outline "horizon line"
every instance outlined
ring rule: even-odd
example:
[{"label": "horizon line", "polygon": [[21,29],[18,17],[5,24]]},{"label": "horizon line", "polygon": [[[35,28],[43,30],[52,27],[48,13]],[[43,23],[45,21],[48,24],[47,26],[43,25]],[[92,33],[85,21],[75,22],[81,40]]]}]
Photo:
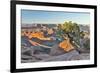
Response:
[{"label": "horizon line", "polygon": [[[25,25],[25,24],[32,25],[32,24],[56,24],[57,25],[57,24],[63,24],[63,23],[21,23],[22,25]],[[90,24],[79,24],[79,25],[90,25]],[[78,23],[77,23],[78,24]]]}]

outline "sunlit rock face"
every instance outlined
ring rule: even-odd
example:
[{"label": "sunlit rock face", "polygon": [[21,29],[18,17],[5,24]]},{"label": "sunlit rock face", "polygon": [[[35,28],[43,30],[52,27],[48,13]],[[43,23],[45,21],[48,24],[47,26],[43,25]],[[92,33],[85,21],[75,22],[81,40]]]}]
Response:
[{"label": "sunlit rock face", "polygon": [[[68,35],[67,33],[63,33],[61,30],[61,32],[57,32],[58,30],[58,26],[53,24],[49,26],[48,24],[43,24],[45,25],[40,24],[36,25],[32,26],[34,25],[26,26],[28,25],[22,26],[21,35],[21,62],[24,63],[35,62],[39,62],[56,61],[62,61],[79,60],[86,60],[90,59],[90,55],[88,51],[83,48],[88,48],[90,47],[87,44],[88,42],[89,44],[89,34],[90,36],[89,32],[83,32],[84,36],[79,40],[80,44],[81,47],[79,48],[75,47],[75,45],[73,45],[72,40],[70,37],[65,36],[61,35],[64,34]],[[71,36],[76,40],[77,37],[72,34],[69,35]],[[80,29],[83,30],[83,28]],[[87,46],[85,47],[84,45],[85,45]],[[60,36],[57,35],[59,34]],[[83,27],[82,25],[81,27]],[[75,42],[77,41],[73,41]],[[85,44],[83,43],[87,43]]]}]

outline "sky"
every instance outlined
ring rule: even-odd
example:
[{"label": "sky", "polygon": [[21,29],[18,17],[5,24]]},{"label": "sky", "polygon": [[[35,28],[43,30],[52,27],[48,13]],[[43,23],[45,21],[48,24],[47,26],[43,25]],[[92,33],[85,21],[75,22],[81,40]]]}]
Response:
[{"label": "sky", "polygon": [[29,23],[27,24],[36,23],[49,23],[47,24],[51,23],[49,24],[55,24],[64,23],[66,21],[70,21],[80,24],[90,24],[90,13],[82,12],[71,12],[57,11],[47,11],[33,10],[21,10],[21,20],[22,24],[24,24]]}]

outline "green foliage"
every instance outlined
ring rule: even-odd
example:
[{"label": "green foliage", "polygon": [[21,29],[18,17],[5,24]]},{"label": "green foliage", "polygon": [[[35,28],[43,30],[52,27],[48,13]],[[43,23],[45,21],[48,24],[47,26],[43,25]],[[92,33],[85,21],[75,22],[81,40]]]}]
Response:
[{"label": "green foliage", "polygon": [[72,23],[72,21],[68,21],[70,22],[65,22],[64,25],[63,23],[61,27],[60,25],[61,30],[66,34],[70,36],[72,40],[73,39],[79,46],[80,44],[80,40],[79,42],[80,38],[80,29],[77,23]]},{"label": "green foliage", "polygon": [[[58,25],[58,30],[57,30],[58,31],[57,34],[59,36],[59,38],[63,39],[62,38],[64,39],[63,37],[64,35],[68,35],[68,36],[70,38],[71,41],[74,41],[76,43],[75,45],[76,45],[77,48],[79,46],[81,47],[82,44],[82,42],[80,42],[80,39],[84,39],[84,31],[82,31],[80,32],[80,28],[79,25],[77,23],[74,23],[72,21],[66,22],[64,24],[60,24]],[[86,42],[83,44],[84,48],[89,49],[90,48],[90,40],[89,39],[86,39],[84,40]],[[66,37],[66,36],[65,36]],[[86,40],[86,41],[85,40]]]},{"label": "green foliage", "polygon": [[61,30],[62,30],[67,33],[73,33],[77,34],[78,33],[79,35],[80,29],[77,23],[72,23],[72,21],[68,21],[70,22],[65,22],[65,23],[59,26]]},{"label": "green foliage", "polygon": [[70,20],[69,22],[64,22],[66,23],[62,24],[62,30],[68,33],[71,32],[72,32],[73,28],[73,24]]},{"label": "green foliage", "polygon": [[77,23],[72,23],[72,21],[68,21],[70,22],[66,22],[63,24],[59,24],[58,27],[58,33],[59,31],[58,35],[61,37],[65,34],[67,34],[71,40],[74,40],[79,46],[80,44],[80,40],[79,42],[80,38],[80,29]]}]

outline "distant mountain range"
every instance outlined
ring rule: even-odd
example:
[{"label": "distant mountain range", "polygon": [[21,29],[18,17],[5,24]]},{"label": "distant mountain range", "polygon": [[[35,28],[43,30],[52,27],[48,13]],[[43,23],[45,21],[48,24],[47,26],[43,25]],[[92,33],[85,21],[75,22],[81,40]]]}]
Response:
[{"label": "distant mountain range", "polygon": [[[22,24],[21,27],[36,27],[47,26],[51,28],[54,27],[56,27],[57,24],[38,24],[35,23],[31,24]],[[85,31],[89,32],[90,30],[90,26],[88,25],[83,24],[79,24],[80,30],[81,31]]]}]

